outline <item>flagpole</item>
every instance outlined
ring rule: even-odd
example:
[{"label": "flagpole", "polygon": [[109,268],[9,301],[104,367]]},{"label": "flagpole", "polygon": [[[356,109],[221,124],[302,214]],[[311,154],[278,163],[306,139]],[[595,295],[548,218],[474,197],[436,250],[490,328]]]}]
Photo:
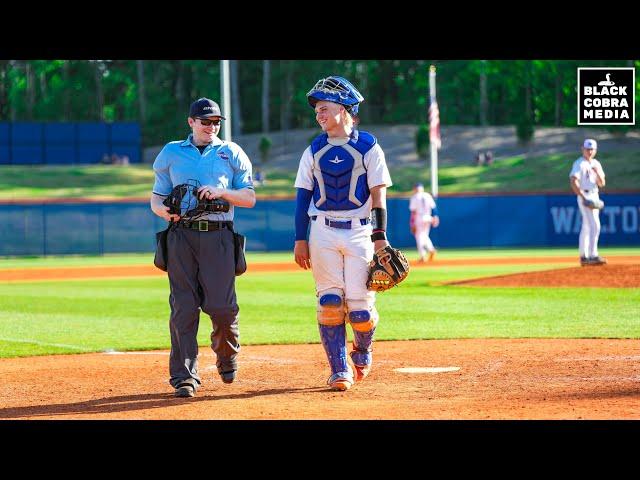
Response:
[{"label": "flagpole", "polygon": [[[230,106],[230,75],[229,60],[221,60],[221,86],[222,108],[222,112],[228,120],[232,114]],[[231,121],[227,120],[222,131],[224,140],[228,141],[232,141],[232,128]]]},{"label": "flagpole", "polygon": [[430,125],[430,149],[431,171],[431,194],[435,199],[438,195],[438,152],[437,152],[439,145],[439,111],[433,111],[437,109],[436,94],[436,67],[432,64],[429,69],[430,103],[429,115]]}]

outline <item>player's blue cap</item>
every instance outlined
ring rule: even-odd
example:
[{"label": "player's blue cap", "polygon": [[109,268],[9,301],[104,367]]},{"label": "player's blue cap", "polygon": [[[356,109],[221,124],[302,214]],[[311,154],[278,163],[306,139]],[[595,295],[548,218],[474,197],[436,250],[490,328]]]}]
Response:
[{"label": "player's blue cap", "polygon": [[425,188],[424,187],[423,183],[417,182],[419,183],[417,183],[413,186],[416,188],[421,187]]}]

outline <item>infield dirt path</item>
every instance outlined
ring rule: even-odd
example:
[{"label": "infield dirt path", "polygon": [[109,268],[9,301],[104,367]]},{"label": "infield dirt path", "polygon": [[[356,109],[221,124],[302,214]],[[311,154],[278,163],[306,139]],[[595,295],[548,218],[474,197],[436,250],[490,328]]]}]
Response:
[{"label": "infield dirt path", "polygon": [[[149,265],[105,266],[22,268],[23,269],[0,269],[0,282],[84,279],[89,278],[111,278],[137,276],[165,276],[166,274],[150,264]],[[485,258],[437,259],[431,263],[410,262],[413,268],[428,268],[432,266],[500,265],[563,263],[574,265],[578,264],[576,256],[569,257],[539,257]],[[247,273],[272,272],[300,271],[300,267],[292,260],[291,262],[271,263],[249,263]],[[609,265],[634,264],[640,264],[640,256],[613,256],[608,258]]]},{"label": "infield dirt path", "polygon": [[[223,384],[216,373],[214,357],[209,348],[200,348],[200,370],[204,383],[194,398],[176,399],[168,382],[168,352],[104,353],[39,357],[0,360],[0,419],[389,419],[640,419],[640,350],[638,340],[604,339],[461,339],[457,340],[389,341],[375,342],[374,367],[369,377],[346,392],[333,392],[324,384],[329,373],[322,345],[287,345],[242,346],[239,358],[239,377],[232,385]],[[410,367],[455,367],[459,370],[438,373],[401,373],[395,369]]]}]

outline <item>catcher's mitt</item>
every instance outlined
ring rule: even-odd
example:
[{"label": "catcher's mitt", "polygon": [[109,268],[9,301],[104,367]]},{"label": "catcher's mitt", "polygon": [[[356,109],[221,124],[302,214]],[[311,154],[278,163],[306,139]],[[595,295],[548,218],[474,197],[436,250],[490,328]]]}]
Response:
[{"label": "catcher's mitt", "polygon": [[604,207],[604,202],[601,200],[596,200],[584,199],[583,204],[587,207],[591,209],[603,209]]},{"label": "catcher's mitt", "polygon": [[367,282],[367,289],[379,292],[387,290],[397,285],[407,277],[409,272],[409,262],[401,251],[390,246],[387,246],[376,251],[371,262],[369,264],[369,270]]}]

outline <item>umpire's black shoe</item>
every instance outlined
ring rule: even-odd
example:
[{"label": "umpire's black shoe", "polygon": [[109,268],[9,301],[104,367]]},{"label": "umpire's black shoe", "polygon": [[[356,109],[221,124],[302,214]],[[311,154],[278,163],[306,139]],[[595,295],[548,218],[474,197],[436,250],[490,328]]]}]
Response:
[{"label": "umpire's black shoe", "polygon": [[184,398],[189,397],[194,397],[195,395],[195,388],[190,384],[181,384],[176,388],[175,392],[175,396]]},{"label": "umpire's black shoe", "polygon": [[220,373],[221,378],[224,383],[228,384],[232,383],[235,379],[236,375],[236,371],[234,369],[233,371],[225,372]]}]

